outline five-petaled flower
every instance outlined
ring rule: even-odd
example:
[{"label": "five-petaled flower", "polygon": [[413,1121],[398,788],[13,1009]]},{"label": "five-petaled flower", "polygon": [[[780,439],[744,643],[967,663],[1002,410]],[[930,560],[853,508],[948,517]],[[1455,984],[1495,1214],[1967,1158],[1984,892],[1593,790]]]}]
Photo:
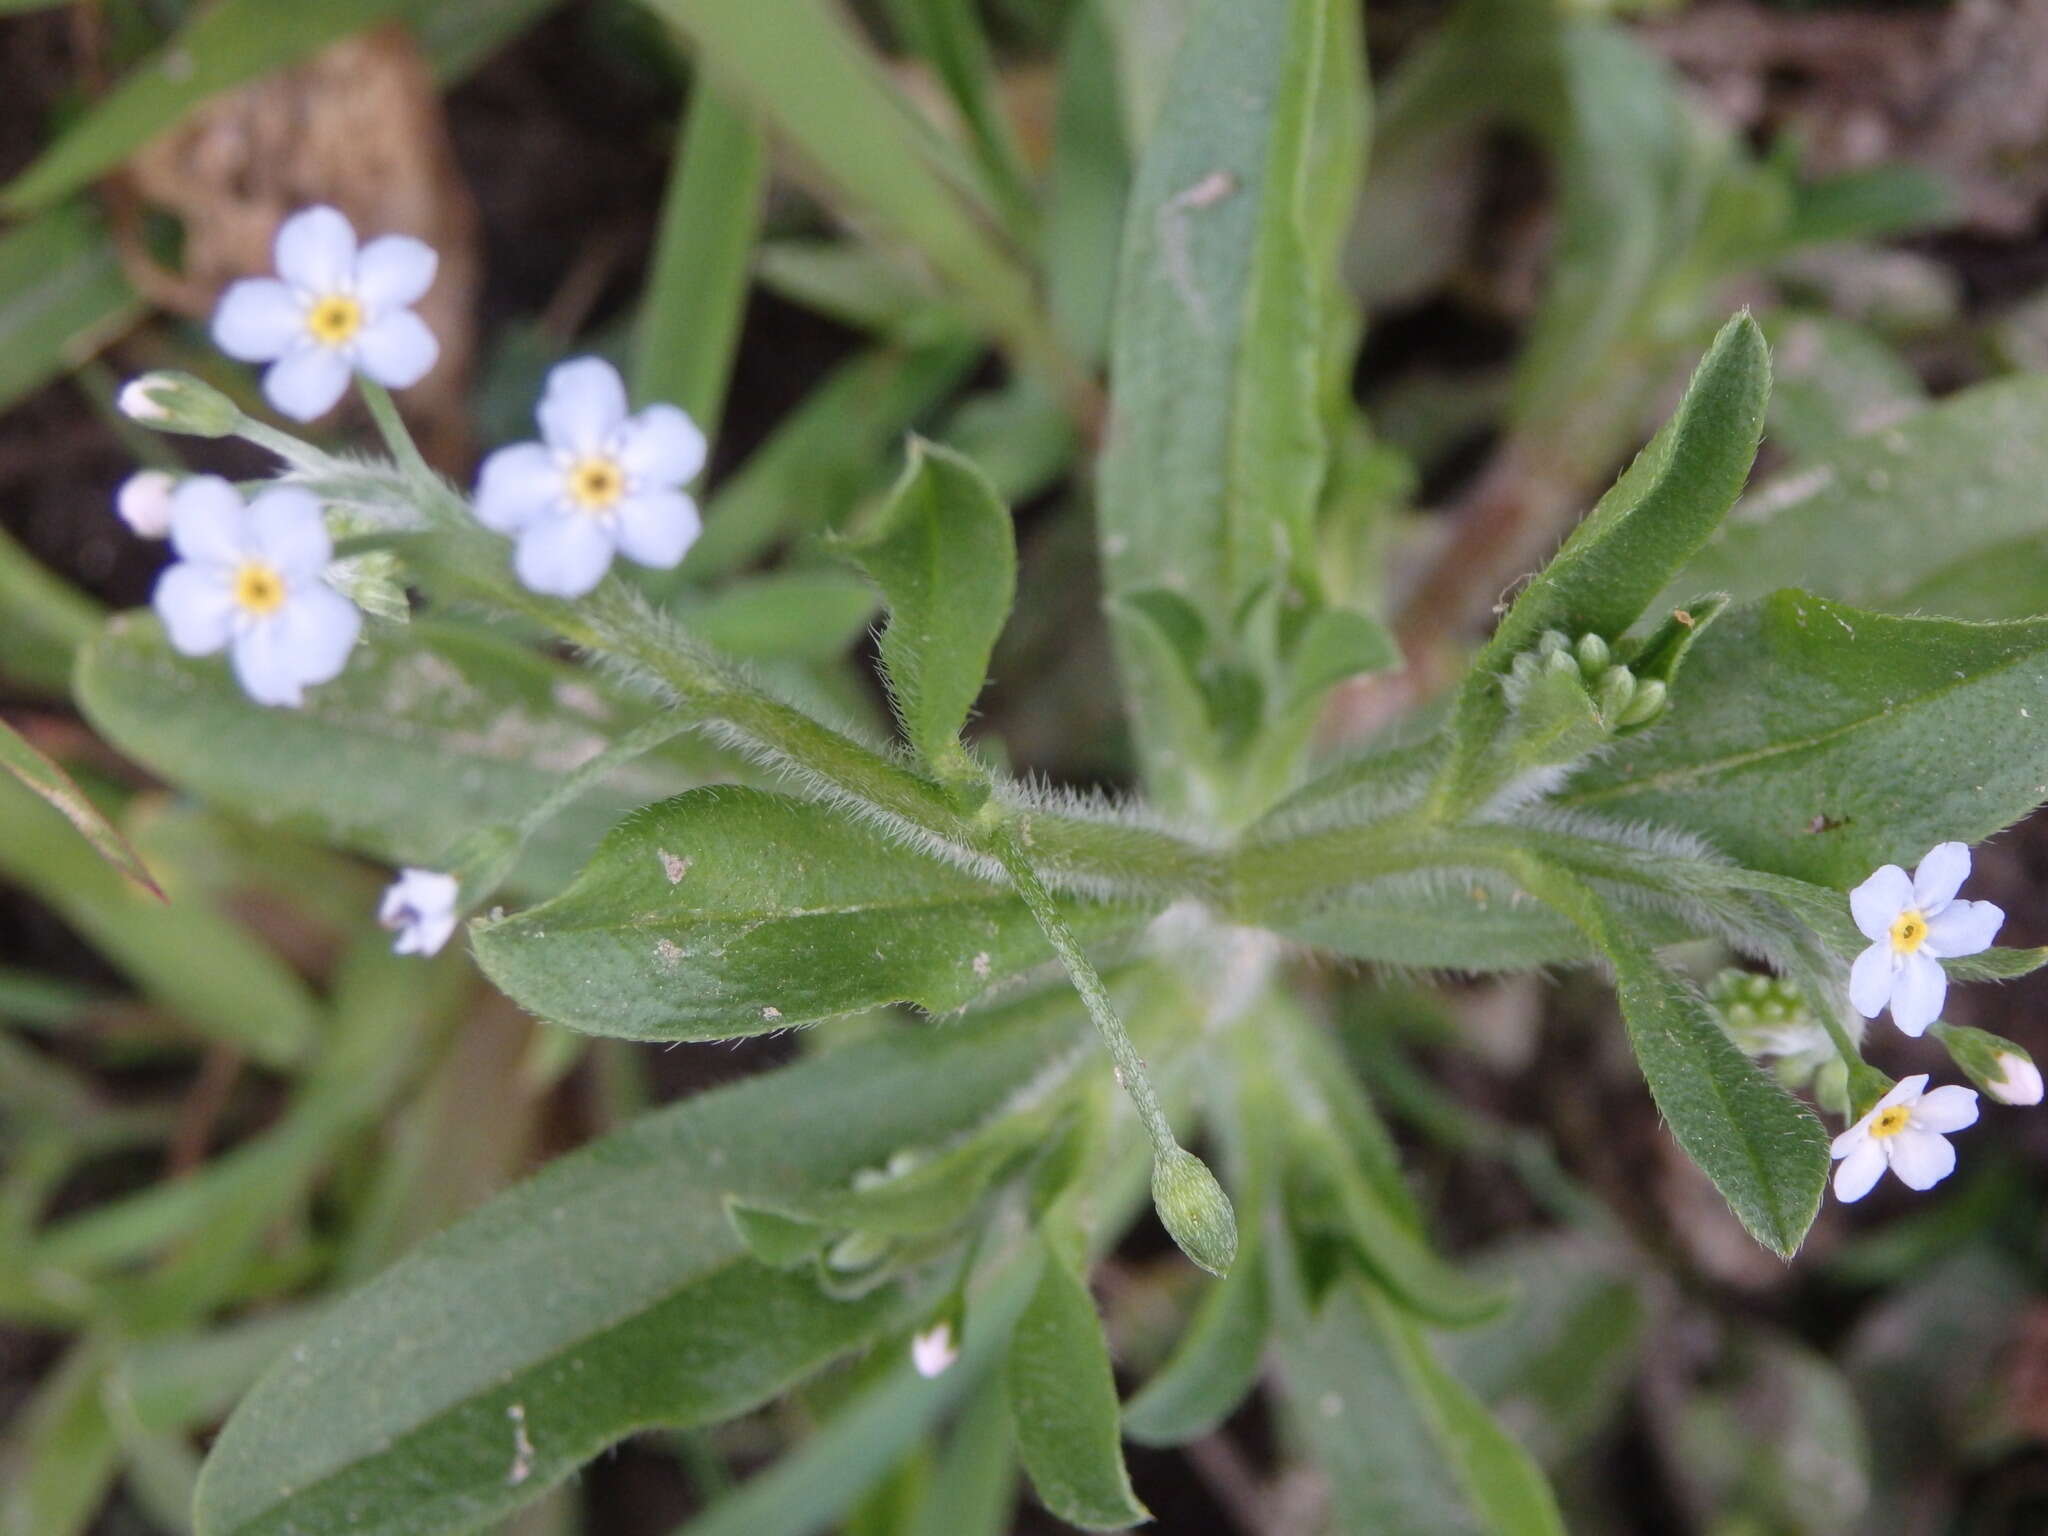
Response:
[{"label": "five-petaled flower", "polygon": [[2005,917],[1993,903],[1955,899],[1971,868],[1971,856],[1965,844],[1948,841],[1929,851],[1910,879],[1900,867],[1886,864],[1849,894],[1856,926],[1871,943],[1855,960],[1850,979],[1850,1001],[1865,1018],[1876,1018],[1889,1004],[1896,1025],[1909,1035],[1919,1036],[1940,1017],[1948,985],[1940,960],[1977,954],[1990,946]]},{"label": "five-petaled flower", "polygon": [[344,214],[318,205],[290,216],[278,229],[273,255],[278,277],[240,280],[228,287],[213,318],[213,338],[225,353],[242,361],[271,363],[263,378],[264,393],[277,411],[308,422],[330,410],[344,394],[352,369],[389,388],[414,385],[431,370],[439,355],[437,338],[411,308],[430,288],[437,266],[436,252],[417,238],[385,235],[358,249],[356,233]]},{"label": "five-petaled flower", "polygon": [[542,440],[501,448],[482,465],[475,502],[476,517],[491,529],[517,538],[514,567],[521,582],[535,592],[567,599],[592,590],[620,551],[642,566],[670,569],[680,561],[701,529],[698,508],[680,488],[697,474],[705,461],[706,439],[683,410],[661,403],[630,415],[625,387],[616,369],[601,359],[582,357],[552,369],[536,412]]},{"label": "five-petaled flower", "polygon": [[396,881],[385,890],[378,916],[380,925],[397,935],[392,948],[396,954],[434,955],[445,945],[458,923],[459,882],[454,875],[415,868],[404,868]]},{"label": "five-petaled flower", "polygon": [[290,486],[267,490],[248,505],[230,483],[216,476],[198,476],[181,483],[171,497],[170,539],[179,559],[160,575],[152,600],[173,646],[184,655],[206,655],[227,648],[237,677],[250,698],[267,705],[298,705],[305,686],[326,682],[340,673],[361,627],[358,610],[323,580],[333,548],[316,498]]},{"label": "five-petaled flower", "polygon": [[1831,1154],[1840,1164],[1834,1175],[1834,1192],[1843,1202],[1855,1202],[1869,1192],[1888,1166],[1906,1186],[1920,1192],[1931,1188],[1953,1171],[1957,1158],[1945,1136],[1974,1124],[1978,1118],[1977,1092],[1952,1084],[1926,1092],[1927,1074],[1917,1074],[1901,1080],[1861,1119],[1833,1140]]}]

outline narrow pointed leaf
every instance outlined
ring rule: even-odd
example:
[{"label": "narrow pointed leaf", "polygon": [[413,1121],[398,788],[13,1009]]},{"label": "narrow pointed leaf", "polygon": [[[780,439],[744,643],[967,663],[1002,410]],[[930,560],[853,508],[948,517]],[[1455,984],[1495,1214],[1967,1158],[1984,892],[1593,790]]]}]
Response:
[{"label": "narrow pointed leaf", "polygon": [[408,1536],[476,1528],[536,1497],[606,1445],[643,1426],[701,1424],[745,1411],[883,1328],[905,1326],[900,1299],[886,1286],[857,1301],[828,1300],[810,1278],[765,1268],[751,1258],[726,1213],[726,1197],[767,1204],[807,1189],[835,1187],[906,1146],[939,1145],[996,1110],[1049,1063],[1072,1052],[1080,1025],[1070,1014],[994,1014],[973,1032],[901,1031],[668,1107],[554,1164],[446,1230],[316,1322],[243,1401],[215,1443],[201,1481],[197,1510],[199,1536],[252,1536],[355,1528]]},{"label": "narrow pointed leaf", "polygon": [[129,843],[106,819],[60,766],[45,757],[9,726],[0,721],[0,768],[13,775],[17,780],[64,815],[107,864],[142,889],[162,899],[163,893]]},{"label": "narrow pointed leaf", "polygon": [[879,650],[904,735],[927,764],[943,765],[958,757],[958,736],[986,679],[989,659],[1015,595],[1016,555],[1010,515],[980,471],[968,459],[935,444],[913,443],[907,469],[871,530],[843,547],[879,585],[890,612]]},{"label": "narrow pointed leaf", "polygon": [[1084,1530],[1120,1530],[1150,1518],[1132,1490],[1121,1452],[1118,1405],[1107,1345],[1087,1285],[1061,1254],[1051,1250],[1012,1337],[1007,1364],[1008,1391],[1021,1458],[1039,1499],[1059,1518]]}]

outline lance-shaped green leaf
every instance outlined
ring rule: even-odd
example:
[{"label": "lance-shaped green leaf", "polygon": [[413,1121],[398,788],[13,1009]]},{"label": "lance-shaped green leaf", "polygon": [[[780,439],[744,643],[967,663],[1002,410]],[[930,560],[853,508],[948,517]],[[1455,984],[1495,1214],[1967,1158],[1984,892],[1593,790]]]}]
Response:
[{"label": "lance-shaped green leaf", "polygon": [[1288,1234],[1278,1229],[1270,1245],[1282,1410],[1330,1486],[1334,1529],[1383,1536],[1437,1536],[1474,1530],[1456,1483],[1402,1381],[1398,1367],[1367,1306],[1368,1283],[1353,1275],[1341,1275],[1319,1299],[1307,1293]]},{"label": "lance-shaped green leaf", "polygon": [[1769,359],[1761,331],[1745,312],[1725,325],[1704,357],[1676,412],[1517,600],[1478,657],[1458,700],[1453,727],[1457,746],[1446,780],[1448,797],[1468,799],[1482,795],[1493,780],[1479,768],[1509,710],[1497,677],[1547,630],[1614,639],[1634,624],[1676,572],[1708,539],[1740,492],[1756,453],[1769,391]]},{"label": "lance-shaped green leaf", "polygon": [[1005,1371],[1021,1460],[1042,1503],[1062,1520],[1086,1530],[1120,1530],[1150,1518],[1135,1496],[1121,1454],[1118,1404],[1107,1344],[1087,1284],[1055,1243],[1049,1249],[1038,1283],[1013,1333]]},{"label": "lance-shaped green leaf", "polygon": [[215,1444],[201,1482],[196,1517],[200,1536],[253,1536],[356,1527],[402,1536],[475,1528],[537,1496],[603,1447],[643,1426],[705,1423],[748,1410],[825,1361],[902,1321],[903,1306],[887,1287],[856,1301],[827,1300],[810,1280],[756,1264],[725,1214],[726,1196],[769,1204],[810,1188],[840,1187],[902,1146],[938,1143],[989,1115],[1048,1064],[1073,1051],[1078,1023],[1070,1013],[996,1013],[971,1031],[900,1031],[670,1106],[558,1162],[436,1237],[319,1320],[243,1401]]},{"label": "lance-shaped green leaf", "polygon": [[0,410],[8,407],[60,372],[90,356],[142,314],[143,303],[122,273],[119,257],[95,208],[81,202],[51,209],[9,231],[0,241]]},{"label": "lance-shaped green leaf", "polygon": [[1230,1274],[1207,1288],[1170,1360],[1123,1409],[1124,1433],[1142,1445],[1180,1445],[1210,1432],[1232,1412],[1255,1387],[1269,1328],[1266,1269],[1259,1226],[1245,1226]]},{"label": "lance-shaped green leaf", "polygon": [[146,891],[162,899],[163,893],[127,840],[112,825],[63,769],[38,751],[7,724],[0,721],[0,768],[13,775],[17,780],[64,815],[107,864]]},{"label": "lance-shaped green leaf", "polygon": [[906,471],[872,527],[844,547],[880,586],[890,612],[879,646],[891,694],[906,737],[925,763],[941,768],[958,761],[958,736],[986,679],[989,659],[1015,595],[1016,557],[1011,517],[984,476],[967,458],[936,445],[913,441]]},{"label": "lance-shaped green leaf", "polygon": [[[630,816],[609,835],[588,868],[560,896],[524,912],[473,928],[475,950],[486,972],[520,1004],[555,1022],[587,1032],[645,1039],[721,1039],[784,1029],[899,1001],[936,1013],[956,1009],[1053,956],[1019,898],[937,857],[904,846],[824,805],[764,792],[727,787],[690,792]],[[1133,933],[1151,915],[1143,908],[1078,901],[1065,904],[1069,921],[1089,941]]]},{"label": "lance-shaped green leaf", "polygon": [[1684,563],[1708,540],[1741,491],[1758,448],[1770,385],[1770,364],[1762,332],[1746,312],[1725,324],[1701,361],[1675,413],[1513,605],[1476,663],[1481,670],[1497,671],[1549,629],[1614,638],[1635,622]]},{"label": "lance-shaped green leaf", "polygon": [[313,997],[295,973],[245,928],[190,893],[168,903],[152,899],[102,861],[49,806],[9,777],[0,776],[0,874],[33,892],[145,992],[209,1038],[231,1044],[269,1065],[281,1067],[297,1060],[316,1039],[318,1028]]},{"label": "lance-shaped green leaf", "polygon": [[[1310,187],[1328,22],[1328,0],[1295,0],[1255,6],[1208,0],[1194,14],[1129,200],[1113,350],[1114,427],[1104,465],[1101,525],[1108,592],[1115,601],[1155,585],[1184,595],[1220,638],[1242,600],[1301,559],[1324,469],[1325,446],[1318,407],[1319,347],[1332,297],[1324,253],[1310,249],[1319,222],[1311,220]],[[1123,638],[1120,643],[1148,769],[1168,800],[1183,798],[1194,751],[1163,694],[1157,651]]]},{"label": "lance-shaped green leaf", "polygon": [[[250,703],[218,658],[185,659],[170,649],[154,619],[136,615],[117,619],[82,651],[76,677],[77,698],[93,725],[124,751],[183,787],[257,821],[396,863],[430,864],[444,857],[465,830],[513,821],[551,792],[562,778],[644,718],[645,710],[608,697],[592,675],[545,659],[496,637],[432,623],[376,627],[339,678],[310,691],[300,709],[267,709]],[[682,741],[643,757],[539,830],[527,847],[520,880],[537,885],[566,881],[612,821],[632,806],[733,771],[732,761],[702,742]]]},{"label": "lance-shaped green leaf", "polygon": [[1911,864],[1941,840],[1977,841],[2019,819],[2048,796],[2042,765],[2048,733],[2048,620],[1985,624],[1877,615],[1797,592],[1784,592],[1725,617],[1691,652],[1673,721],[1622,743],[1578,775],[1559,796],[1565,804],[1628,820],[1646,820],[1694,831],[1740,864],[1842,890],[1885,862]]},{"label": "lance-shaped green leaf", "polygon": [[1786,1258],[1796,1251],[1819,1206],[1828,1170],[1828,1135],[1816,1117],[1767,1075],[1737,1047],[1709,1003],[1689,982],[1664,966],[1624,921],[1576,877],[1529,860],[1522,872],[1523,884],[1549,904],[1568,915],[1609,960],[1632,1047],[1657,1105],[1676,1140],[1714,1183],[1744,1226],[1760,1243]]},{"label": "lance-shaped green leaf", "polygon": [[1439,1360],[1419,1325],[1382,1297],[1368,1294],[1366,1301],[1415,1404],[1486,1530],[1501,1536],[1565,1536],[1565,1527],[1549,1484],[1530,1454],[1510,1435],[1479,1400]]},{"label": "lance-shaped green leaf", "polygon": [[[1716,588],[1750,600],[1786,584],[1809,587],[1837,600],[1893,612],[1940,612],[1985,619],[2025,617],[2042,611],[2043,582],[2034,578],[2048,562],[2048,537],[2042,530],[2040,487],[2048,477],[2048,379],[2034,374],[1980,385],[1893,424],[1837,443],[1823,456],[1808,458],[1745,497],[1716,536],[1674,583],[1672,596]],[[1968,588],[1967,606],[1947,605],[1957,587]]]},{"label": "lance-shaped green leaf", "polygon": [[335,40],[388,19],[406,7],[406,0],[344,0],[308,9],[275,7],[266,0],[229,0],[198,13],[158,54],[140,63],[117,86],[69,127],[26,171],[0,191],[0,206],[15,214],[47,207],[108,171],[147,141],[211,96],[308,55]]},{"label": "lance-shaped green leaf", "polygon": [[745,0],[643,0],[689,35],[700,57],[735,95],[746,100],[799,151],[802,172],[915,247],[1020,359],[1060,384],[1070,383],[1069,365],[1037,307],[1030,276],[1014,254],[989,233],[958,189],[970,179],[944,139],[923,130],[908,105],[890,86],[883,65],[847,15],[824,0],[791,0],[766,8]]}]

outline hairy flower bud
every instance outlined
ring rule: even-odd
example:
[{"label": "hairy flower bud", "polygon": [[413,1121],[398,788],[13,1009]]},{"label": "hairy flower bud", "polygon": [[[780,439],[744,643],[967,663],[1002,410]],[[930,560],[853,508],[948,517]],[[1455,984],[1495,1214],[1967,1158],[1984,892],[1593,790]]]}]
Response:
[{"label": "hairy flower bud", "polygon": [[2014,1043],[1995,1034],[1970,1027],[1936,1023],[1930,1031],[1940,1039],[1954,1062],[1986,1095],[1999,1102],[2016,1106],[2029,1106],[2041,1103],[2045,1094],[2042,1075],[2029,1053]]},{"label": "hairy flower bud", "polygon": [[130,418],[164,431],[213,438],[231,435],[241,420],[241,412],[223,393],[186,373],[162,371],[141,376],[124,385],[118,397],[119,408]]},{"label": "hairy flower bud", "polygon": [[1177,1146],[1155,1160],[1152,1183],[1154,1203],[1163,1225],[1189,1258],[1206,1271],[1218,1276],[1227,1274],[1236,1255],[1237,1234],[1231,1202],[1203,1160]]}]

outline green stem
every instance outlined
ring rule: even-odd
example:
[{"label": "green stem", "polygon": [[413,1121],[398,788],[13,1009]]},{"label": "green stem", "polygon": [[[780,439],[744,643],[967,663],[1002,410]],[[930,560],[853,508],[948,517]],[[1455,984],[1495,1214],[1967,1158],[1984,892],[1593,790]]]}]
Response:
[{"label": "green stem", "polygon": [[385,443],[402,471],[425,484],[439,485],[439,478],[425,460],[412,437],[388,391],[381,385],[358,374],[357,382],[372,419]]},{"label": "green stem", "polygon": [[516,832],[522,844],[563,810],[618,769],[697,725],[693,718],[673,712],[665,712],[646,719],[562,778],[555,788],[531,808],[516,823]]},{"label": "green stem", "polygon": [[235,423],[233,434],[274,454],[295,469],[305,472],[317,472],[332,462],[327,456],[298,438],[244,414]]},{"label": "green stem", "polygon": [[1057,903],[1022,852],[1009,819],[999,814],[989,821],[989,849],[1003,865],[1017,891],[1064,966],[1115,1065],[1118,1082],[1132,1102],[1157,1155],[1163,1159],[1180,1150],[1145,1067],[1096,970],[1069,927]]}]

